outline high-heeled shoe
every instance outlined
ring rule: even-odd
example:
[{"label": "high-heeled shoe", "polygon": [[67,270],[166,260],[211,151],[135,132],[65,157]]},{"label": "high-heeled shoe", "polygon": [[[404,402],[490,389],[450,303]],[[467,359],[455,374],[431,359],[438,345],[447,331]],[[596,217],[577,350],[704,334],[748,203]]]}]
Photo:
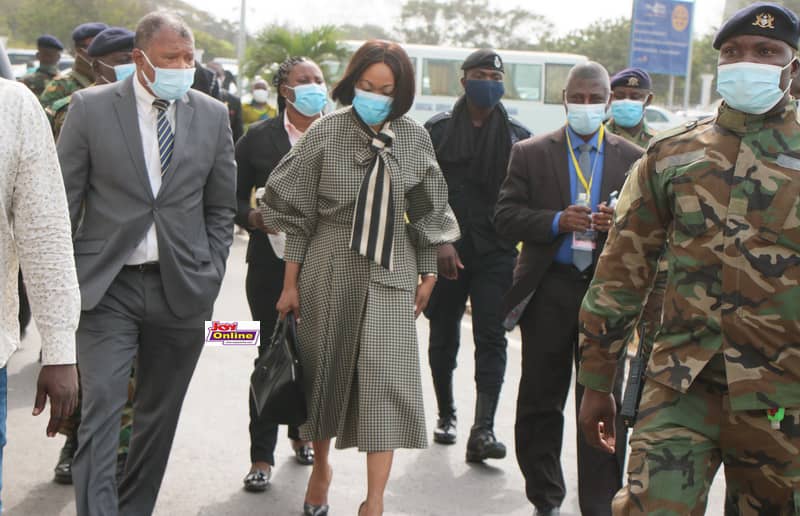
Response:
[{"label": "high-heeled shoe", "polygon": [[315,505],[305,502],[304,501],[303,510],[303,516],[328,516],[329,507],[327,504],[319,505]]}]

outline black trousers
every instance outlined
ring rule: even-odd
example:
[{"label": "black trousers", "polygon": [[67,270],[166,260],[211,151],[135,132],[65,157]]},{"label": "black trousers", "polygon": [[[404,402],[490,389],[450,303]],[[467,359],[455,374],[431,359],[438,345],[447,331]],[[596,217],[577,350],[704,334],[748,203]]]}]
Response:
[{"label": "black trousers", "polygon": [[[525,478],[527,498],[538,508],[559,507],[565,496],[565,484],[560,460],[564,422],[563,413],[570,386],[573,364],[577,371],[578,316],[581,303],[592,275],[580,272],[572,266],[553,266],[544,277],[520,321],[523,342],[522,353],[522,372],[519,389],[515,430],[517,460]],[[622,484],[626,444],[626,430],[619,416],[616,423],[616,455],[609,454],[588,446],[578,428],[577,436],[578,481],[580,509],[584,516],[611,515],[611,500]],[[616,401],[621,402],[622,376],[620,371],[614,389]],[[576,383],[575,398],[577,415],[584,388]]]},{"label": "black trousers", "polygon": [[468,297],[471,301],[476,385],[478,392],[495,395],[499,394],[503,383],[507,358],[507,343],[503,321],[502,305],[503,297],[511,286],[516,253],[500,250],[481,255],[475,253],[470,242],[466,241],[457,248],[465,268],[459,271],[458,280],[448,280],[440,276],[434,289],[426,314],[430,324],[429,360],[433,378],[450,376],[456,367],[456,359],[460,344],[461,323]]},{"label": "black trousers", "polygon": [[[260,321],[261,338],[259,348],[259,357],[269,346],[271,337],[274,331],[278,315],[276,305],[282,291],[285,263],[276,258],[274,263],[263,264],[255,263],[249,264],[246,279],[246,293],[253,320]],[[251,443],[250,452],[251,462],[266,462],[274,466],[274,453],[278,436],[278,426],[262,419],[258,415],[252,393],[249,394],[250,423],[249,428]],[[299,440],[299,433],[298,428],[289,426],[288,435],[290,439]]]}]

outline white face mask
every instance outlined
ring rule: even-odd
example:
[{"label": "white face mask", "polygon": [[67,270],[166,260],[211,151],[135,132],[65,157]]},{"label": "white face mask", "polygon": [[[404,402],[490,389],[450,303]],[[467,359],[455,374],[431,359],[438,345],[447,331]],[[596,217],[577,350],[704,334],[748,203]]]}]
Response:
[{"label": "white face mask", "polygon": [[264,89],[256,89],[252,91],[253,100],[257,103],[262,104],[267,102],[269,97],[269,92]]},{"label": "white face mask", "polygon": [[771,109],[783,98],[790,87],[791,83],[785,90],[781,90],[780,83],[783,71],[795,61],[793,60],[784,67],[773,65],[750,62],[742,62],[718,66],[717,85],[717,91],[729,106],[744,113],[755,114],[762,114],[767,112]]}]

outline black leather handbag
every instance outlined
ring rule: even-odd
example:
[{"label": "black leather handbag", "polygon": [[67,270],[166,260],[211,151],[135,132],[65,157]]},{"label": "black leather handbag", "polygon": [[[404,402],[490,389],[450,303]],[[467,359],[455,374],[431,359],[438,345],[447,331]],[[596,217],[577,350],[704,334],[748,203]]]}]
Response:
[{"label": "black leather handbag", "polygon": [[293,314],[288,314],[284,320],[278,321],[269,347],[256,362],[255,369],[251,375],[250,386],[260,419],[278,424],[299,425],[305,422],[307,417],[306,404],[302,380],[302,371],[296,348],[296,324]]}]

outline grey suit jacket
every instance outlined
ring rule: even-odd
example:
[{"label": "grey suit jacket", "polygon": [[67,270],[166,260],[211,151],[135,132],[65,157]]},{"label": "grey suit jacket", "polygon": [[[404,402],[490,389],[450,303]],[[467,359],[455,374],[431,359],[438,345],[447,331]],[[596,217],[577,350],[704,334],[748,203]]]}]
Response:
[{"label": "grey suit jacket", "polygon": [[133,86],[135,75],[121,82],[84,89],[72,95],[70,108],[57,145],[72,221],[75,257],[82,297],[82,310],[90,310],[97,305],[153,222],[156,227],[161,275],[167,301],[172,311],[181,319],[209,311],[218,293],[233,236],[233,220],[236,210],[236,169],[228,113],[223,104],[193,90],[176,103],[176,120],[174,154],[157,196],[153,196],[144,160]]}]

